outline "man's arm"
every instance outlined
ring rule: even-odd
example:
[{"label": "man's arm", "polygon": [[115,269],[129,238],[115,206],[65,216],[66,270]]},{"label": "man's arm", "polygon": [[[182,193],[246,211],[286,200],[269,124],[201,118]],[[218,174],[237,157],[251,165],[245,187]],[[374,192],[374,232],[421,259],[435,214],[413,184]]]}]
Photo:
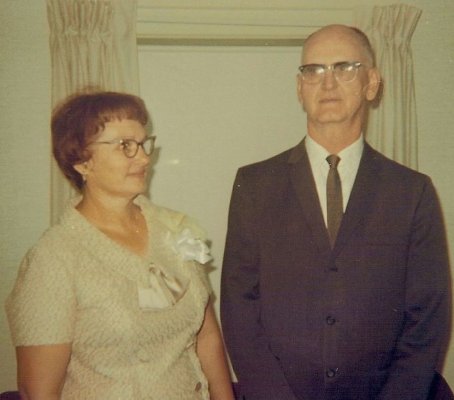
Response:
[{"label": "man's arm", "polygon": [[230,207],[228,229],[224,258],[221,287],[221,316],[224,335],[234,369],[239,381],[241,391],[247,400],[267,400],[271,399],[290,400],[297,400],[287,382],[279,363],[269,349],[268,341],[260,320],[260,261],[259,257],[256,232],[258,219],[260,215],[259,205],[254,200],[254,190],[247,181],[240,170],[237,175],[234,186]]},{"label": "man's arm", "polygon": [[397,343],[394,360],[389,378],[378,398],[382,400],[426,400],[436,365],[440,357],[449,327],[450,307],[450,289],[449,266],[444,225],[438,199],[432,184],[428,179],[421,196],[420,201],[414,217],[407,262],[406,301],[406,318],[401,337]]}]

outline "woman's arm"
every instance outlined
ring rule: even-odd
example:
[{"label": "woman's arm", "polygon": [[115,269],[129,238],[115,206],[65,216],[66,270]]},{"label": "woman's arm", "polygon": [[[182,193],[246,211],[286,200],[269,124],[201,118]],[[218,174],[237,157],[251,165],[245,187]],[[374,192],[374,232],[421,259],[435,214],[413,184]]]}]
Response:
[{"label": "woman's arm", "polygon": [[67,367],[71,353],[71,344],[58,344],[54,345],[20,346],[16,347],[18,385],[22,400],[59,400],[63,386]]},{"label": "woman's arm", "polygon": [[197,339],[197,353],[201,363],[202,368],[208,380],[211,400],[233,400],[234,398],[231,380],[224,348],[224,344],[211,302],[210,301],[205,312],[205,319]]}]

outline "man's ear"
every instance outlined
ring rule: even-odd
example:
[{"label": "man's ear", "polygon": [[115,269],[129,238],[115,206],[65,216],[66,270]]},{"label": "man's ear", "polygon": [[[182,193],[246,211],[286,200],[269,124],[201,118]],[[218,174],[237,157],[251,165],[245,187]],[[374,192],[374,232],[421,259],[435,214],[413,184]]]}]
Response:
[{"label": "man's ear", "polygon": [[297,95],[299,102],[302,106],[303,103],[302,98],[302,90],[303,85],[302,83],[302,79],[301,75],[298,74],[296,78],[297,82]]},{"label": "man's ear", "polygon": [[376,99],[377,95],[379,92],[381,84],[381,77],[377,69],[375,68],[371,68],[368,72],[369,83],[367,84],[366,89],[366,93],[365,93],[367,101],[372,101]]}]

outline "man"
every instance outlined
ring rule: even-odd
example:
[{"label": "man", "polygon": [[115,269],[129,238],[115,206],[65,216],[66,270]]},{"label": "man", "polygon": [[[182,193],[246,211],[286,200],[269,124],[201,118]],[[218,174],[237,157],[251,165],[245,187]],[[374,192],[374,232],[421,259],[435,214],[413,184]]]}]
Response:
[{"label": "man", "polygon": [[[449,280],[444,228],[437,196],[429,178],[389,160],[371,148],[363,139],[368,106],[376,97],[380,84],[380,77],[368,39],[358,29],[332,24],[312,34],[305,43],[298,81],[298,97],[307,115],[308,136],[294,148],[265,161],[241,168],[237,174],[231,201],[221,289],[221,312],[225,338],[243,398],[250,400],[362,400],[426,400],[445,333],[448,328]],[[337,166],[335,160],[325,161],[328,155],[338,155]]]}]

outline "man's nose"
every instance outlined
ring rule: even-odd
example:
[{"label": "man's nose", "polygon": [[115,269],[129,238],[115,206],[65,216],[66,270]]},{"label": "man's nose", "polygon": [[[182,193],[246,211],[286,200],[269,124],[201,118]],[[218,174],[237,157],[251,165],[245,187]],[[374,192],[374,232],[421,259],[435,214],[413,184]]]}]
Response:
[{"label": "man's nose", "polygon": [[326,69],[323,75],[322,80],[322,87],[326,89],[330,89],[336,86],[337,84],[337,80],[335,76],[334,71],[331,69]]}]

